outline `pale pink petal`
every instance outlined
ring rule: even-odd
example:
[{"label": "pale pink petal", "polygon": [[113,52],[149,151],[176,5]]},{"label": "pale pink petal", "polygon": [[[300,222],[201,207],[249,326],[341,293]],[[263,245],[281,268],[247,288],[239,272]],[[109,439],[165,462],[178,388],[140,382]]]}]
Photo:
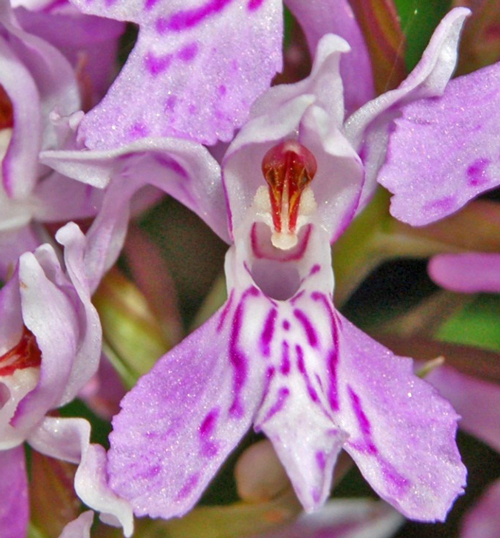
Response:
[{"label": "pale pink petal", "polygon": [[500,525],[500,512],[498,508],[500,504],[500,482],[498,481],[492,484],[483,495],[473,509],[466,514],[461,531],[460,538],[497,538]]},{"label": "pale pink petal", "polygon": [[500,185],[500,133],[498,127],[500,123],[500,63],[450,81],[442,98],[419,101],[405,108],[402,118],[396,120],[396,130],[391,136],[387,162],[378,181],[394,194],[391,201],[391,213],[400,220],[419,226],[443,218],[459,209],[471,199],[484,192]]},{"label": "pale pink petal", "polygon": [[176,0],[168,2],[164,0],[136,0],[132,2],[95,0],[91,1],[74,0],[74,4],[86,13],[134,22],[140,26],[138,40],[119,76],[102,102],[86,116],[82,123],[80,132],[88,148],[97,149],[117,147],[147,136],[177,136],[211,144],[218,140],[230,140],[234,130],[246,120],[250,106],[257,96],[268,88],[272,77],[281,68],[282,8],[281,0]]},{"label": "pale pink petal", "polygon": [[498,385],[465,375],[448,366],[444,365],[431,371],[425,379],[438,389],[442,396],[448,400],[461,417],[459,424],[460,428],[480,439],[500,453],[500,389]]},{"label": "pale pink petal", "polygon": [[456,255],[448,254],[438,255],[431,259],[428,267],[428,271],[431,277],[436,283],[445,288],[456,292],[465,293],[476,293],[480,292],[493,293],[500,293],[500,254],[490,253],[465,253]]},{"label": "pale pink petal", "polygon": [[131,536],[133,531],[133,518],[131,508],[127,501],[117,496],[109,487],[106,469],[106,452],[100,445],[90,444],[90,425],[86,420],[78,418],[59,418],[47,417],[36,431],[28,438],[28,442],[34,449],[48,456],[78,464],[78,468],[75,477],[75,488],[76,492],[83,502],[91,508],[101,513],[101,519],[109,524],[122,526],[125,537]]},{"label": "pale pink petal", "polygon": [[93,511],[86,511],[80,515],[77,519],[67,524],[63,530],[59,538],[90,538],[90,529],[92,525],[93,521]]},{"label": "pale pink petal", "polygon": [[365,105],[351,116],[346,123],[346,135],[360,154],[365,165],[365,182],[360,209],[364,206],[375,190],[378,171],[384,163],[392,122],[404,105],[419,99],[438,96],[442,94],[455,68],[457,56],[457,49],[460,32],[465,19],[470,13],[468,9],[456,8],[445,16],[435,31],[419,63],[405,81],[396,89],[385,93]]},{"label": "pale pink petal", "polygon": [[318,43],[322,36],[331,33],[341,36],[349,43],[351,51],[341,58],[340,71],[344,86],[345,107],[348,115],[374,97],[375,93],[373,77],[370,58],[366,44],[351,7],[347,0],[317,0],[309,2],[302,0],[285,0],[285,3],[299,22],[306,36],[311,54],[315,53]]},{"label": "pale pink petal", "polygon": [[25,462],[24,448],[21,446],[12,449],[0,451],[0,534],[3,538],[26,538],[29,517],[28,485]]}]

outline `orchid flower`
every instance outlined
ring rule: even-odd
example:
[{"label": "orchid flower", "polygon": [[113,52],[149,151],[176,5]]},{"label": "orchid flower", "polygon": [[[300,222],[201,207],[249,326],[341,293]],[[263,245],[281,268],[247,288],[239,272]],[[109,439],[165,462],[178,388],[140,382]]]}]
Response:
[{"label": "orchid flower", "polygon": [[[283,17],[281,0],[178,0],[117,1],[112,2],[73,0],[74,4],[85,13],[138,23],[139,27],[138,40],[119,76],[102,102],[85,117],[80,128],[80,137],[89,149],[108,149],[122,146],[146,137],[175,136],[212,144],[219,140],[230,141],[235,129],[243,124],[254,100],[269,87],[272,77],[282,66]],[[350,61],[342,62],[343,77],[350,82],[346,95],[347,107],[352,111],[373,97],[373,82],[367,49],[347,0],[304,2],[297,0],[287,0],[286,3],[303,26],[310,48],[313,53],[321,36],[327,33],[337,33],[349,41],[353,50]]]},{"label": "orchid flower", "polygon": [[37,222],[58,222],[94,215],[99,205],[101,192],[52,172],[38,162],[39,150],[58,147],[60,132],[57,123],[49,120],[51,113],[67,115],[77,111],[80,106],[79,91],[73,70],[65,58],[47,42],[22,30],[7,1],[3,0],[0,12],[0,61],[3,67],[0,71],[0,99],[2,114],[0,125],[0,143],[1,171],[0,196],[0,278],[4,280],[15,264],[20,254],[26,251],[31,251],[47,239]]},{"label": "orchid flower", "polygon": [[[222,164],[224,194],[218,175],[218,165],[205,150],[192,141],[148,138],[111,150],[45,152],[43,161],[70,177],[109,187],[94,229],[116,247],[126,230],[128,198],[142,185],[150,182],[171,193],[199,214],[223,238],[232,242],[225,264],[228,292],[228,302],[206,323],[158,361],[122,401],[122,411],[114,418],[108,469],[112,489],[132,503],[135,514],[166,518],[183,514],[192,507],[227,456],[252,424],[270,438],[306,511],[319,508],[329,495],[333,467],[341,449],[347,450],[377,493],[409,518],[427,521],[443,520],[455,497],[462,492],[466,474],[454,441],[457,415],[430,385],[413,374],[411,360],[398,357],[353,326],[334,308],[330,243],[338,237],[373,191],[376,174],[384,158],[390,123],[398,107],[413,100],[442,93],[455,64],[458,34],[468,10],[456,9],[446,17],[436,31],[419,65],[400,87],[363,106],[344,124],[343,88],[339,72],[340,56],[350,49],[341,37],[330,35],[321,38],[310,77],[296,84],[269,89],[252,107],[250,118],[230,145]],[[227,204],[229,225],[224,229],[224,199]]]},{"label": "orchid flower", "polygon": [[74,223],[70,223],[56,233],[56,238],[65,248],[65,270],[62,266],[53,247],[45,243],[32,253],[27,252],[21,255],[14,274],[0,292],[0,464],[2,477],[10,476],[9,480],[2,480],[0,502],[0,535],[15,538],[25,538],[28,514],[27,482],[22,443],[26,441],[32,448],[52,457],[79,464],[75,480],[75,487],[78,494],[88,505],[102,512],[106,521],[122,523],[128,536],[132,532],[132,515],[127,502],[120,499],[108,488],[106,476],[106,457],[103,447],[90,444],[90,424],[84,419],[47,416],[48,412],[71,401],[97,370],[101,353],[101,329],[98,315],[90,300],[91,290],[85,273],[88,247],[84,235]]}]

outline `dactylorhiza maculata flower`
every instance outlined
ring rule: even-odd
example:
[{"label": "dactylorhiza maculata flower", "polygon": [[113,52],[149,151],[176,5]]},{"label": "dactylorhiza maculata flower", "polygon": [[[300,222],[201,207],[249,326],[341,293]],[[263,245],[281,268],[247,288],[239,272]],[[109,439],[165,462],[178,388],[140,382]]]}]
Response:
[{"label": "dactylorhiza maculata flower", "polygon": [[1,177],[0,190],[0,279],[5,280],[23,252],[32,250],[47,240],[48,236],[39,223],[50,222],[60,222],[95,215],[100,204],[101,192],[54,172],[39,163],[38,154],[42,149],[57,148],[64,135],[55,118],[58,114],[66,116],[79,110],[81,106],[77,81],[73,68],[60,52],[47,42],[25,31],[20,25],[7,0],[2,0],[0,15],[0,101],[1,105],[0,134]]},{"label": "dactylorhiza maculata flower", "polygon": [[[166,518],[183,514],[192,507],[227,456],[252,424],[271,440],[306,511],[321,507],[329,493],[333,468],[340,449],[347,450],[377,493],[408,517],[426,521],[443,520],[455,497],[463,492],[466,474],[455,444],[457,413],[431,386],[413,374],[411,360],[398,357],[357,329],[335,309],[332,300],[334,282],[330,246],[374,192],[376,175],[384,158],[391,120],[404,103],[442,93],[454,68],[459,31],[468,10],[456,9],[446,17],[436,31],[419,65],[399,88],[366,104],[344,123],[343,87],[339,71],[340,56],[350,49],[344,40],[332,34],[321,38],[310,77],[296,84],[272,88],[256,101],[246,122],[223,158],[221,184],[219,164],[197,142],[168,138],[144,138],[115,149],[45,152],[43,161],[70,177],[108,188],[94,230],[106,237],[115,257],[126,230],[128,198],[143,184],[152,183],[170,193],[202,217],[231,246],[225,262],[229,301],[206,323],[160,360],[122,401],[122,411],[114,418],[108,471],[113,490],[132,503],[135,514]],[[127,106],[118,98],[110,111]],[[87,129],[83,127],[82,140],[89,142]]]},{"label": "dactylorhiza maculata flower", "polygon": [[32,448],[48,456],[79,464],[75,479],[75,490],[87,505],[102,512],[107,522],[121,522],[127,534],[132,532],[132,514],[127,502],[119,499],[107,486],[104,448],[90,443],[90,424],[84,419],[47,416],[49,412],[71,401],[96,372],[101,354],[101,328],[98,315],[90,300],[92,280],[87,279],[86,270],[93,253],[81,231],[74,223],[70,223],[56,233],[56,238],[64,247],[64,269],[53,246],[46,244],[21,255],[13,275],[0,292],[0,475],[0,535],[12,538],[25,538],[28,518],[27,480],[23,442],[27,442]]}]

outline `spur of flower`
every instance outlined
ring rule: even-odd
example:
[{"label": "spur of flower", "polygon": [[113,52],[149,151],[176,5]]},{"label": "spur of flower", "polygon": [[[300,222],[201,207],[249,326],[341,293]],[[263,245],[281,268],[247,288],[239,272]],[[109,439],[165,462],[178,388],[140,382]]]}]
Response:
[{"label": "spur of flower", "polygon": [[[329,495],[333,467],[340,450],[346,449],[377,493],[408,517],[428,521],[443,520],[455,497],[463,492],[466,473],[455,444],[457,413],[431,386],[413,374],[411,359],[398,357],[355,327],[336,310],[332,300],[334,283],[330,246],[364,205],[375,188],[377,171],[384,159],[391,121],[400,106],[416,99],[441,94],[453,71],[460,28],[468,10],[456,9],[446,17],[436,31],[419,65],[400,87],[366,104],[344,123],[343,91],[338,60],[350,49],[344,40],[331,34],[321,39],[310,76],[297,84],[273,87],[256,101],[247,122],[230,145],[221,168],[205,149],[191,140],[145,138],[115,149],[47,152],[43,160],[67,176],[108,187],[98,219],[106,233],[123,238],[128,200],[141,185],[152,183],[181,200],[231,243],[225,266],[228,290],[228,302],[208,321],[160,360],[123,399],[121,412],[114,418],[108,469],[110,483],[115,492],[132,503],[135,514],[166,518],[180,515],[192,508],[223,462],[252,424],[271,440],[306,511],[320,507]],[[227,204],[227,225],[223,205]]]}]

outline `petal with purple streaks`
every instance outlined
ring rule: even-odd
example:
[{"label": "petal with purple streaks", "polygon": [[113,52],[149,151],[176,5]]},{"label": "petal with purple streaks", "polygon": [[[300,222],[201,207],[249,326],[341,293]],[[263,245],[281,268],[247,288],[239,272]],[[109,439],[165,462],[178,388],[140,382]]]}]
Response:
[{"label": "petal with purple streaks", "polygon": [[137,0],[125,3],[121,0],[111,2],[74,0],[74,4],[86,13],[138,23],[140,28],[137,42],[119,76],[101,103],[86,116],[81,125],[81,133],[88,148],[97,149],[116,147],[146,136],[175,136],[212,144],[219,140],[230,140],[234,130],[246,120],[250,106],[257,96],[269,87],[271,79],[281,68],[282,0],[199,0],[193,1]]},{"label": "petal with purple streaks", "polygon": [[9,450],[0,451],[0,497],[1,501],[0,506],[0,535],[4,538],[25,538],[27,531],[29,515],[28,496],[28,484],[25,463],[24,447],[20,446]]},{"label": "petal with purple streaks", "polygon": [[365,477],[378,494],[409,518],[425,521],[444,520],[456,496],[462,494],[465,483],[466,470],[462,463],[455,442],[458,417],[449,403],[441,397],[433,387],[413,374],[411,360],[395,356],[387,349],[370,338],[337,313],[336,318],[339,334],[339,356],[338,375],[342,390],[340,396],[340,411],[337,416],[338,425],[350,434],[345,446]]},{"label": "petal with purple streaks", "polygon": [[484,192],[500,185],[500,135],[498,127],[500,123],[500,62],[469,75],[460,77],[450,82],[441,98],[416,102],[405,108],[402,118],[396,120],[396,128],[391,137],[387,162],[379,178],[379,182],[394,194],[391,201],[391,213],[397,218],[412,225],[421,226],[442,218],[458,210],[471,199]]}]

